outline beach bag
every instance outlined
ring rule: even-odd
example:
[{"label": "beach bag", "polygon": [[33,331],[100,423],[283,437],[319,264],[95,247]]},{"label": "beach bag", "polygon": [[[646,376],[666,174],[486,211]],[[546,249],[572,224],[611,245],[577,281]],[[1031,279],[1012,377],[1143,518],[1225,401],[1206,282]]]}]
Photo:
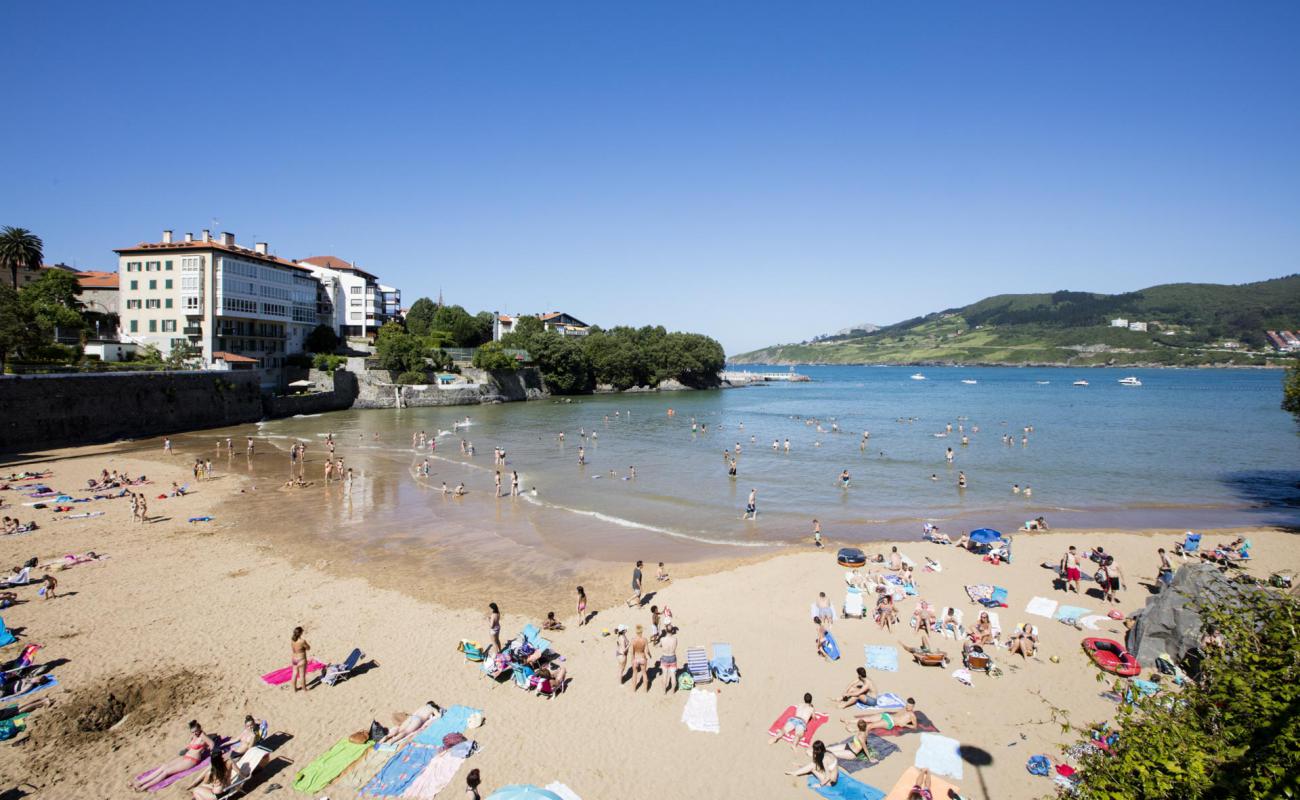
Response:
[{"label": "beach bag", "polygon": [[373,720],[369,729],[369,736],[370,740],[378,742],[388,735],[389,730],[378,722]]},{"label": "beach bag", "polygon": [[694,677],[688,672],[682,672],[678,678],[678,686],[680,690],[686,690],[688,691],[694,688],[695,684]]},{"label": "beach bag", "polygon": [[1029,758],[1027,764],[1027,769],[1030,774],[1041,776],[1047,776],[1050,771],[1050,763],[1046,756],[1040,755],[1034,755]]},{"label": "beach bag", "polygon": [[452,732],[447,734],[443,737],[442,742],[444,748],[450,748],[462,742],[466,741],[466,737],[457,732]]},{"label": "beach bag", "polygon": [[20,730],[19,726],[11,719],[0,721],[0,741],[8,740],[16,737]]}]

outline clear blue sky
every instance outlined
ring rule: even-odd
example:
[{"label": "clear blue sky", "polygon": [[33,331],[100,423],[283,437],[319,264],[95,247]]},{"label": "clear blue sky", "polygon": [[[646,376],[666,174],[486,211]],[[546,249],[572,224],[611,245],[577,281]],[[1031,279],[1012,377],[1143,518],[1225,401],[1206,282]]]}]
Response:
[{"label": "clear blue sky", "polygon": [[62,3],[9,3],[4,14],[5,125],[0,126],[0,223],[29,227],[45,238],[47,257],[87,268],[113,268],[112,248],[215,225],[294,259],[325,252],[356,260],[403,290],[406,301],[439,291],[471,310],[564,310],[598,325],[655,323],[713,334],[732,352],[806,337],[862,321],[889,322],[1008,291],[1127,290],[1165,281],[1250,281],[1300,271],[1300,3],[1103,2],[751,3]]}]

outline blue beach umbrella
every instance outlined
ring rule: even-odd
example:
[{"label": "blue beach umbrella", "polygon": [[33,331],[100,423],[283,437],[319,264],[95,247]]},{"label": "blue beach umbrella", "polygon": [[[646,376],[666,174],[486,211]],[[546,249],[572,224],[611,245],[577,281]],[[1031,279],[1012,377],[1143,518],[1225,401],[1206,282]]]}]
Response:
[{"label": "blue beach umbrella", "polygon": [[1002,534],[994,529],[982,528],[971,532],[969,536],[969,541],[978,544],[991,544],[1003,540]]},{"label": "blue beach umbrella", "polygon": [[487,800],[564,800],[560,796],[549,790],[531,785],[507,785],[488,796]]}]

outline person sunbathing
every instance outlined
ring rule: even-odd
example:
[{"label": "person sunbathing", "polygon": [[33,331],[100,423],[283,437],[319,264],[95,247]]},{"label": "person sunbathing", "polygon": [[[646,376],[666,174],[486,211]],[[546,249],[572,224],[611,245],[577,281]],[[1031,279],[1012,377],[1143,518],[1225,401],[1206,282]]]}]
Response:
[{"label": "person sunbathing", "polygon": [[907,800],[933,800],[931,788],[931,777],[929,768],[922,768],[918,773],[913,785],[909,791],[907,796]]},{"label": "person sunbathing", "polygon": [[856,715],[858,719],[866,721],[869,728],[880,727],[890,731],[896,728],[908,728],[915,729],[918,725],[918,720],[915,711],[915,699],[908,697],[903,711],[877,711]]},{"label": "person sunbathing", "polygon": [[962,626],[956,610],[949,606],[945,611],[943,620],[940,626],[941,631],[951,633],[955,639],[962,634]]},{"label": "person sunbathing", "polygon": [[816,712],[812,705],[812,693],[804,693],[803,702],[795,707],[794,713],[788,718],[780,729],[770,732],[771,739],[769,744],[774,744],[784,736],[792,735],[792,749],[797,749],[800,740],[809,723]]},{"label": "person sunbathing", "polygon": [[875,622],[887,631],[892,631],[892,624],[898,623],[898,615],[894,603],[892,594],[887,593],[881,595],[877,602],[874,614]]},{"label": "person sunbathing", "polygon": [[829,753],[821,739],[813,742],[811,762],[803,766],[785,773],[794,776],[811,775],[817,780],[820,786],[827,786],[834,785],[838,780],[839,774],[837,757]]},{"label": "person sunbathing", "polygon": [[237,761],[251,749],[259,744],[261,740],[260,724],[250,715],[246,715],[243,727],[239,735],[232,744],[230,750],[230,756],[232,760]]},{"label": "person sunbathing", "polygon": [[992,626],[987,612],[981,612],[979,618],[970,635],[973,642],[982,645],[988,645],[993,643],[994,636]]},{"label": "person sunbathing", "polygon": [[211,749],[211,743],[201,726],[196,720],[191,720],[189,724],[190,740],[187,746],[178,757],[172,759],[157,768],[135,778],[132,783],[135,791],[147,790],[167,778],[195,767],[208,755]]},{"label": "person sunbathing", "polygon": [[380,740],[379,744],[386,744],[404,739],[415,734],[430,720],[438,718],[442,715],[442,708],[431,700],[411,714],[396,711],[393,716],[394,726],[387,735]]},{"label": "person sunbathing", "polygon": [[891,552],[888,558],[887,569],[891,571],[897,571],[901,570],[903,563],[901,555],[899,554],[896,546],[891,547]]},{"label": "person sunbathing", "polygon": [[843,704],[841,708],[848,708],[860,702],[866,705],[875,705],[874,696],[877,692],[873,683],[868,677],[865,668],[857,666],[856,671],[857,678],[846,687],[842,694],[841,700]]},{"label": "person sunbathing", "polygon": [[231,784],[235,778],[235,767],[220,750],[212,749],[208,768],[201,773],[197,779],[184,788],[191,790],[192,800],[217,800]]},{"label": "person sunbathing", "polygon": [[869,745],[869,726],[865,720],[858,720],[854,723],[845,721],[845,728],[853,735],[847,742],[827,748],[828,752],[839,758],[869,763],[873,762],[873,754]]},{"label": "person sunbathing", "polygon": [[1038,638],[1035,628],[1031,625],[1023,624],[1018,627],[1016,632],[1008,642],[1008,653],[1013,654],[1020,654],[1023,658],[1034,657]]},{"label": "person sunbathing", "polygon": [[968,549],[968,545],[970,544],[969,535],[965,533],[963,533],[959,540],[955,544],[955,548]]}]

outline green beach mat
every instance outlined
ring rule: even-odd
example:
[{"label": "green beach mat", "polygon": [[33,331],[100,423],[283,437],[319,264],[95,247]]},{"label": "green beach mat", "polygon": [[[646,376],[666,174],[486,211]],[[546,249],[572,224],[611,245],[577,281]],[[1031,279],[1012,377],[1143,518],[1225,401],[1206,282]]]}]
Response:
[{"label": "green beach mat", "polygon": [[343,738],[327,751],[309,764],[296,775],[292,789],[307,794],[313,794],[323,789],[332,782],[367,751],[372,742],[360,744],[353,743],[347,738]]}]

